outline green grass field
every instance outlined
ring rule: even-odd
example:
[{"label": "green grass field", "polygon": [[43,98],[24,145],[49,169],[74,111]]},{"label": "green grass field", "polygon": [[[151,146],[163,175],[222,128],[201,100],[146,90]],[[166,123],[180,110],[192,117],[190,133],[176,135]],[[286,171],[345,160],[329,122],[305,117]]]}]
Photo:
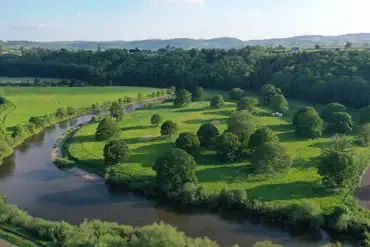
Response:
[{"label": "green grass field", "polygon": [[58,108],[70,106],[76,108],[89,106],[93,103],[116,100],[125,96],[137,98],[138,93],[143,93],[145,96],[150,93],[157,91],[155,88],[131,87],[6,87],[4,89],[6,98],[16,107],[7,114],[5,125],[8,126],[13,126],[27,121],[32,116],[39,116],[54,113]]},{"label": "green grass field", "polygon": [[[1,77],[0,75],[0,84],[3,83],[18,83],[25,82],[34,83],[35,78],[33,77]],[[60,81],[60,79],[50,78],[38,78],[42,81],[56,82]]]},{"label": "green grass field", "polygon": [[[202,151],[202,155],[196,158],[198,165],[196,173],[200,183],[204,185],[208,190],[218,192],[224,188],[231,189],[246,188],[249,197],[269,202],[284,203],[288,204],[303,201],[313,201],[321,205],[324,210],[329,211],[336,205],[340,204],[345,195],[333,194],[322,187],[320,178],[318,174],[314,158],[320,155],[321,149],[329,143],[330,137],[311,140],[297,139],[294,134],[294,129],[290,122],[292,114],[304,104],[294,101],[289,105],[292,109],[290,114],[282,118],[272,117],[269,108],[257,108],[260,116],[256,117],[260,125],[271,128],[279,137],[282,144],[287,147],[294,160],[293,166],[287,174],[270,176],[252,174],[250,162],[246,160],[239,163],[221,164],[214,151]],[[174,120],[179,124],[180,132],[190,131],[196,132],[202,123],[211,122],[220,122],[216,125],[220,131],[226,130],[226,121],[235,107],[234,103],[228,102],[226,108],[219,110],[209,110],[209,101],[192,103],[183,109],[174,109],[170,103],[156,106],[149,109],[144,109],[126,114],[121,124],[122,131],[120,138],[125,139],[128,143],[133,153],[129,164],[119,166],[119,175],[118,179],[155,177],[155,173],[152,168],[156,158],[168,151],[174,146],[174,142],[177,136],[170,139],[162,139],[159,132],[160,128],[150,126],[150,117],[155,113],[160,113],[167,120]],[[94,135],[97,124],[84,126],[68,141],[67,148],[72,156],[97,168],[103,168],[103,152],[104,142],[95,142]],[[363,148],[356,148],[359,153],[367,150]]]}]

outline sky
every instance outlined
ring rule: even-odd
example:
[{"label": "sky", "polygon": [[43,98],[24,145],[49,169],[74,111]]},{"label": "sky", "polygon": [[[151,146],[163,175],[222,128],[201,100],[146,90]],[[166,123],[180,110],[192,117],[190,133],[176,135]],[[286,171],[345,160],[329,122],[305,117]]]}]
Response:
[{"label": "sky", "polygon": [[0,18],[0,40],[66,41],[77,40],[103,41],[110,40],[127,40],[185,38],[205,39],[219,37],[234,37],[244,40],[289,37],[303,35],[336,35],[341,34],[370,32],[370,17],[367,13],[370,7],[370,0],[0,0],[1,11]]}]

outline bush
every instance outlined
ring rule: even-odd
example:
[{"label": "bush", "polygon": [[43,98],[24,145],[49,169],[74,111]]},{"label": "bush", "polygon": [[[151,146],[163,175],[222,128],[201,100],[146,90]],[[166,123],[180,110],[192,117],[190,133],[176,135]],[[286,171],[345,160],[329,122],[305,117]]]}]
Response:
[{"label": "bush", "polygon": [[241,144],[238,137],[234,134],[229,132],[224,132],[218,139],[217,141],[216,148],[217,153],[220,157],[223,160],[228,162],[233,161],[234,161],[239,157],[241,149]]},{"label": "bush", "polygon": [[324,127],[324,123],[322,119],[321,119],[315,109],[311,107],[304,107],[306,108],[302,108],[294,115],[293,119],[293,123],[295,126],[295,133],[297,136],[309,138],[317,138],[322,136],[323,129]]},{"label": "bush", "polygon": [[67,107],[67,114],[70,115],[75,115],[77,112],[75,108],[71,107]]},{"label": "bush", "polygon": [[311,229],[319,229],[325,222],[323,215],[323,212],[319,205],[318,205],[314,203],[303,203],[295,206],[293,211],[292,214],[292,220],[296,222],[302,221],[305,222],[309,222],[309,225]]},{"label": "bush", "polygon": [[131,152],[127,143],[123,140],[115,140],[108,142],[104,147],[104,154],[103,154],[106,167],[115,165],[119,163],[123,163],[128,162],[131,156]]},{"label": "bush", "polygon": [[64,108],[59,108],[58,110],[57,108],[56,114],[55,114],[58,119],[61,119],[67,117],[67,110]]},{"label": "bush", "polygon": [[44,117],[32,117],[29,119],[29,123],[35,124],[34,125],[38,128],[43,127],[45,122],[45,121]]},{"label": "bush", "polygon": [[218,96],[215,96],[211,99],[210,106],[211,109],[220,109],[224,107],[225,105],[224,98],[220,95],[216,95]]},{"label": "bush", "polygon": [[166,135],[170,137],[174,134],[178,132],[179,129],[177,124],[173,121],[172,120],[168,120],[164,122],[161,127],[161,131],[160,132],[162,136],[164,136]]},{"label": "bush", "polygon": [[26,136],[27,134],[27,132],[23,126],[19,125],[18,125],[14,127],[14,132],[13,130],[12,136],[13,138],[22,137]]},{"label": "bush", "polygon": [[244,98],[244,90],[243,90],[239,88],[234,88],[230,90],[229,95],[229,100],[240,100],[243,96]]},{"label": "bush", "polygon": [[174,107],[183,107],[191,103],[192,98],[192,94],[187,90],[186,89],[183,89],[179,90],[174,101]]},{"label": "bush", "polygon": [[219,195],[219,206],[228,208],[241,209],[246,207],[244,206],[248,203],[248,199],[246,190],[239,189],[237,190],[228,190],[222,189],[222,190]]},{"label": "bush", "polygon": [[233,133],[235,134],[239,134],[243,133],[247,129],[253,129],[255,128],[254,117],[247,111],[237,111],[232,114],[229,118],[227,122],[228,127],[228,131]]},{"label": "bush", "polygon": [[271,97],[270,101],[272,110],[276,112],[281,112],[285,113],[285,112],[289,111],[289,106],[288,102],[285,98],[284,95],[279,94]]},{"label": "bush", "polygon": [[13,152],[13,148],[10,146],[8,142],[4,140],[0,140],[0,158],[1,158],[5,157],[9,155]]},{"label": "bush", "polygon": [[117,137],[119,134],[119,128],[117,124],[112,118],[108,117],[107,117],[102,120],[101,121],[98,126],[95,134],[95,138],[98,140],[106,140],[113,137]]},{"label": "bush", "polygon": [[238,102],[237,109],[238,110],[246,110],[251,113],[255,113],[255,109],[256,107],[259,103],[259,101],[253,98],[248,97],[244,97]]},{"label": "bush", "polygon": [[188,153],[192,155],[195,155],[199,153],[200,142],[198,137],[196,134],[189,132],[184,132],[186,133],[181,133],[176,141],[176,147],[184,150]]},{"label": "bush", "polygon": [[6,103],[7,101],[7,99],[5,97],[1,96],[0,97],[0,105],[2,105]]},{"label": "bush", "polygon": [[101,106],[97,103],[93,104],[92,103],[91,109],[94,114],[95,112],[95,114],[100,112],[101,110]]},{"label": "bush", "polygon": [[369,146],[370,142],[370,123],[368,123],[361,126],[359,135],[359,139],[362,145],[365,146]]},{"label": "bush", "polygon": [[334,113],[339,112],[346,112],[347,110],[345,106],[337,102],[333,102],[335,103],[331,103],[322,108],[322,109],[320,112],[320,117],[325,121],[329,122],[332,120],[333,116]]},{"label": "bush", "polygon": [[258,148],[256,150],[253,156],[253,166],[255,171],[259,173],[264,173],[268,174],[275,173],[286,172],[290,167],[292,163],[292,160],[285,147],[278,143],[264,143]]},{"label": "bush", "polygon": [[201,125],[197,133],[200,143],[200,145],[208,147],[210,147],[214,145],[217,138],[218,138],[219,134],[219,130],[211,123],[207,123]]},{"label": "bush", "polygon": [[274,134],[272,130],[266,127],[264,127],[259,129],[254,133],[252,134],[249,140],[248,146],[250,150],[251,149],[254,150],[260,147],[262,144],[270,142],[271,143],[275,143],[279,142],[279,138]]},{"label": "bush", "polygon": [[181,149],[173,149],[170,153],[158,158],[153,168],[156,172],[156,179],[157,185],[162,191],[168,195],[172,192],[176,192],[180,190],[185,184],[190,183],[197,183],[197,178],[195,174],[196,163],[193,157]]},{"label": "bush", "polygon": [[201,101],[205,99],[205,90],[201,87],[196,87],[192,95],[192,100],[195,101]]},{"label": "bush", "polygon": [[163,117],[159,114],[154,114],[151,118],[151,124],[157,126],[163,122]]},{"label": "bush", "polygon": [[352,132],[353,126],[352,116],[347,113],[343,112],[335,112],[337,113],[333,113],[330,121],[327,127],[328,132],[333,133],[337,133],[346,134]]}]

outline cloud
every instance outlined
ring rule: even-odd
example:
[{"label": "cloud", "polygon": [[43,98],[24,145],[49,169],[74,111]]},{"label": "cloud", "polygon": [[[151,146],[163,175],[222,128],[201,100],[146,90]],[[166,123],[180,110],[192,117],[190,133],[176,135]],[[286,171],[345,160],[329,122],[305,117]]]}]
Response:
[{"label": "cloud", "polygon": [[78,14],[77,12],[75,16],[78,18],[83,18],[86,16],[84,14],[79,12]]},{"label": "cloud", "polygon": [[181,3],[194,4],[198,4],[202,5],[205,4],[205,0],[150,0],[151,3],[156,3],[154,4],[161,3]]},{"label": "cloud", "polygon": [[42,23],[25,23],[23,24],[16,24],[11,26],[12,28],[17,29],[24,29],[28,30],[37,29],[42,29],[54,27],[50,24]]}]

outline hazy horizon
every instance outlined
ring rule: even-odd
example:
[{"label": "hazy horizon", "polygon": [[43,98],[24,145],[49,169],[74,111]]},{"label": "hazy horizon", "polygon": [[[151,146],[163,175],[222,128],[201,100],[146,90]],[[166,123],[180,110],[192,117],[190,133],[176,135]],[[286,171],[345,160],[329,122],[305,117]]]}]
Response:
[{"label": "hazy horizon", "polygon": [[367,10],[370,5],[370,1],[366,0],[282,0],[278,1],[268,0],[255,1],[251,0],[123,0],[87,0],[55,2],[44,0],[0,0],[3,12],[0,18],[0,40],[53,41],[131,41],[153,39],[176,39],[180,38],[207,39],[226,37],[236,38],[244,41],[277,38],[286,38],[298,36],[315,35],[333,36],[354,33],[370,33],[370,26],[368,25]]}]

